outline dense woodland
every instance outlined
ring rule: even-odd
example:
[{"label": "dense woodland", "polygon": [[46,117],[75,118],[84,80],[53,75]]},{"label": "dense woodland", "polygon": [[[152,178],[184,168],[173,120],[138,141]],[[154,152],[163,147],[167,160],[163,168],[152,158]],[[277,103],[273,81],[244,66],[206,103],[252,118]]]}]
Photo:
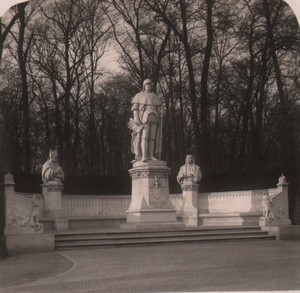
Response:
[{"label": "dense woodland", "polygon": [[[126,125],[130,117],[131,99],[141,88],[143,80],[148,77],[152,78],[156,92],[164,98],[163,135],[163,148],[162,157],[175,174],[187,153],[193,153],[205,176],[234,173],[235,178],[228,176],[234,182],[239,174],[271,174],[275,182],[282,171],[295,179],[299,173],[300,69],[300,42],[299,25],[294,14],[283,0],[92,0],[32,1],[14,7],[1,18],[0,57],[0,170],[28,174],[38,172],[47,158],[50,147],[57,147],[60,155],[60,162],[68,176],[126,176],[133,156],[130,152],[130,132]],[[114,60],[107,58],[107,51],[114,51]]]}]

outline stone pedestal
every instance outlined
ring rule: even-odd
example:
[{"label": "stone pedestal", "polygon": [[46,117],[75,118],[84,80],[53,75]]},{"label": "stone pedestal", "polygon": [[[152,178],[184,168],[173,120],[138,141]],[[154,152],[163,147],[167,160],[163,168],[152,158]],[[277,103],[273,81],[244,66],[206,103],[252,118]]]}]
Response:
[{"label": "stone pedestal", "polygon": [[36,253],[41,252],[54,251],[55,247],[55,234],[26,234],[12,235],[8,234],[10,235],[5,235],[6,246],[7,252],[10,255],[20,254],[27,253]]},{"label": "stone pedestal", "polygon": [[62,203],[62,196],[61,192],[63,188],[63,184],[61,182],[53,181],[49,181],[49,182],[42,184],[42,191],[44,198],[44,215],[45,217],[54,218],[55,222],[55,229],[58,230],[67,230],[68,228],[68,219],[67,212],[63,210]]},{"label": "stone pedestal", "polygon": [[132,169],[129,170],[132,181],[132,197],[130,206],[127,212],[127,223],[120,226],[123,229],[145,230],[154,229],[170,229],[183,228],[185,224],[177,222],[176,211],[170,200],[169,193],[169,183],[168,179],[170,171],[170,168],[166,167],[166,162],[157,160],[159,161],[135,162]]},{"label": "stone pedestal", "polygon": [[181,185],[183,198],[182,219],[186,226],[193,227],[198,226],[198,184],[191,180],[185,180],[183,184]]},{"label": "stone pedestal", "polygon": [[279,240],[300,240],[300,225],[288,225],[284,226],[280,225],[281,226],[272,225],[268,226],[262,226],[261,229],[263,231],[267,231],[269,235],[274,236],[276,236],[276,239]]}]

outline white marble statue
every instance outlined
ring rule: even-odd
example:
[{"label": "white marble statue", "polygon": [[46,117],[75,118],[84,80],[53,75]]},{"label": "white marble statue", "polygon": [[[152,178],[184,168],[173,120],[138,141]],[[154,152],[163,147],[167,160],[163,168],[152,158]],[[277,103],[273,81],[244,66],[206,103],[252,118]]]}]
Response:
[{"label": "white marble statue", "polygon": [[[259,218],[260,222],[262,220],[268,222],[272,222],[275,220],[285,219],[288,218],[288,206],[285,207],[283,204],[282,199],[278,198],[278,196],[273,197],[268,194],[269,193],[264,193],[262,196],[262,209],[263,213],[262,217]],[[286,183],[285,177],[281,178],[283,177],[279,178],[279,183]],[[281,179],[285,179],[281,181],[280,182]]]},{"label": "white marble statue", "polygon": [[50,150],[49,155],[49,160],[46,161],[43,166],[42,171],[42,179],[44,183],[48,182],[49,181],[53,181],[62,182],[60,181],[64,180],[64,172],[58,163],[58,155],[57,150]]},{"label": "white marble statue", "polygon": [[162,119],[161,111],[162,109],[162,99],[156,94],[152,92],[152,83],[150,79],[146,79],[143,83],[143,90],[134,96],[132,100],[132,105],[133,119],[131,118],[127,126],[132,130],[132,136],[131,149],[135,156],[135,161],[139,161],[146,162],[150,160],[159,160],[161,151]]},{"label": "white marble statue", "polygon": [[259,219],[262,220],[271,221],[271,203],[272,201],[269,194],[268,193],[264,193],[262,196],[262,202],[263,216]]},{"label": "white marble statue", "polygon": [[193,155],[187,155],[186,158],[185,163],[186,164],[181,167],[177,176],[177,180],[180,185],[181,185],[187,181],[198,183],[201,181],[202,175],[201,171],[199,166],[195,164],[195,159]]}]

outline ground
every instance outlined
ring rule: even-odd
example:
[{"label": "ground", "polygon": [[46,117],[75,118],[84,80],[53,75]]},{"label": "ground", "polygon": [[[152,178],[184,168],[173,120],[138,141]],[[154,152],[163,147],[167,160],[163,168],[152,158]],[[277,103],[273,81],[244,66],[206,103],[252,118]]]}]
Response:
[{"label": "ground", "polygon": [[196,292],[219,291],[274,291],[300,290],[300,241],[286,241],[259,240],[255,241],[188,244],[118,247],[43,253],[15,256],[0,260],[0,292],[95,292]]}]

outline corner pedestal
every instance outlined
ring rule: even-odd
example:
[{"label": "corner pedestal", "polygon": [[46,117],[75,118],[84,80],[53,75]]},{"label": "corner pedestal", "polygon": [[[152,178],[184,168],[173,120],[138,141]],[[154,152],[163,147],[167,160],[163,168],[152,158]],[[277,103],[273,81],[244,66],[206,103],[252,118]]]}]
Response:
[{"label": "corner pedestal", "polygon": [[7,227],[4,231],[6,248],[9,255],[13,255],[17,254],[41,252],[52,251],[54,250],[54,234],[44,234],[43,226],[38,230],[34,229],[34,227]]},{"label": "corner pedestal", "polygon": [[63,210],[62,205],[62,197],[61,192],[63,188],[63,184],[59,182],[55,181],[50,181],[46,183],[41,185],[42,187],[42,191],[44,198],[44,216],[50,218],[54,218],[55,222],[55,229],[58,230],[67,230],[68,228],[68,219],[67,212]]},{"label": "corner pedestal", "polygon": [[170,171],[170,168],[166,167],[166,162],[157,160],[159,161],[137,162],[133,164],[133,168],[129,170],[132,181],[132,197],[130,206],[127,212],[127,223],[120,226],[121,229],[145,230],[168,229],[175,229],[184,228],[184,224],[177,222],[176,210],[173,206],[169,197],[169,183],[168,179]]},{"label": "corner pedestal", "polygon": [[31,253],[42,252],[53,251],[55,246],[55,234],[29,234],[23,233],[18,235],[11,235],[9,234],[5,235],[5,239],[7,252],[10,256],[11,255],[26,253]]},{"label": "corner pedestal", "polygon": [[185,225],[189,227],[193,227],[198,226],[198,184],[197,184],[193,181],[189,180],[185,180],[183,184],[181,186],[182,189],[183,201],[182,218]]},{"label": "corner pedestal", "polygon": [[274,236],[275,236],[277,240],[300,240],[300,225],[296,225],[278,226],[273,225],[271,226],[261,226],[261,230],[263,231],[267,231],[269,235]]}]

